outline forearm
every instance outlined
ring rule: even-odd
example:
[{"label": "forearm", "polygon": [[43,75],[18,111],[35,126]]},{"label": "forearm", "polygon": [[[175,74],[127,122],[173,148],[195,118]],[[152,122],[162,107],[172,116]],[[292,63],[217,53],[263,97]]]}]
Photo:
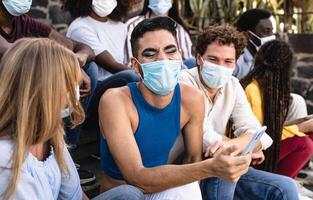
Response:
[{"label": "forearm", "polygon": [[165,190],[170,188],[175,187],[186,184],[203,179],[209,177],[213,176],[211,170],[210,165],[206,164],[211,160],[203,161],[191,164],[177,165],[165,165],[157,167],[151,168],[144,168],[140,169],[137,173],[132,173],[134,177],[126,177],[126,179],[129,183],[138,187],[142,189],[146,193],[153,193]]},{"label": "forearm", "polygon": [[74,44],[74,48],[73,51],[78,54],[86,55],[87,57],[86,62],[87,60],[87,64],[88,63],[94,60],[95,59],[95,55],[93,51],[89,46],[82,43],[81,43],[74,41],[73,40]]},{"label": "forearm", "polygon": [[99,66],[104,69],[110,72],[111,73],[115,73],[125,70],[130,69],[127,67],[128,66],[117,62],[110,62],[112,63],[103,62],[102,60],[98,60],[96,57],[96,62],[98,65]]}]

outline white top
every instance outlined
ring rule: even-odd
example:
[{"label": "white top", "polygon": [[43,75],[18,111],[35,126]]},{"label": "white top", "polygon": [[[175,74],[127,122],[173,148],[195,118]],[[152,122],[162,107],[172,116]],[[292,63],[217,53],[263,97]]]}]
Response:
[{"label": "white top", "polygon": [[233,75],[239,79],[240,80],[242,79],[253,69],[254,65],[254,59],[253,57],[247,48],[244,48],[243,53],[238,59],[236,63],[236,66]]},{"label": "white top", "polygon": [[[203,148],[206,149],[210,145],[217,141],[221,141],[223,135],[225,135],[228,122],[231,120],[233,124],[233,127],[235,136],[239,136],[249,130],[254,130],[260,128],[261,126],[251,109],[249,102],[248,102],[244,91],[237,78],[233,77],[228,81],[224,87],[219,90],[213,102],[212,100],[211,100],[205,87],[201,82],[199,76],[198,72],[198,68],[193,68],[191,69],[182,71],[180,80],[186,83],[194,86],[201,91],[205,99],[205,116],[203,128],[204,132],[203,139]],[[266,149],[271,146],[272,142],[273,142],[269,135],[263,134],[261,139],[262,149]]]},{"label": "white top", "polygon": [[[76,19],[71,23],[67,32],[67,37],[79,42],[83,43],[91,47],[95,54],[97,56],[106,50],[111,54],[116,61],[120,63],[124,63],[124,50],[127,33],[126,25],[121,22],[116,22],[109,19],[105,22],[100,22],[88,16],[86,17],[80,17]],[[102,68],[106,66],[99,66],[99,75],[98,80],[101,81],[110,76],[112,74]]]},{"label": "white top", "polygon": [[[30,153],[27,154],[20,172],[20,178],[18,182],[17,189],[12,199],[17,200],[26,200],[30,199],[35,200],[75,200],[82,199],[82,192],[80,184],[80,180],[77,171],[68,151],[65,147],[64,150],[64,154],[70,175],[66,175],[62,173],[56,161],[53,148],[49,157],[44,161],[40,161]],[[14,149],[14,145],[11,139],[0,139],[0,150],[1,154],[0,159],[0,198],[6,191],[6,189],[11,178],[11,171],[12,161],[11,157]]]},{"label": "white top", "polygon": [[[188,33],[181,25],[177,23],[177,34],[178,46],[182,52],[182,56],[184,60],[190,58],[192,58],[192,52],[191,54],[192,46],[192,42]],[[148,13],[144,16],[137,16],[130,19],[126,22],[127,28],[127,41],[125,55],[125,61],[129,62],[131,57],[133,56],[132,53],[130,40],[131,38],[131,34],[136,25],[138,24],[145,19],[149,18],[149,13]]]}]

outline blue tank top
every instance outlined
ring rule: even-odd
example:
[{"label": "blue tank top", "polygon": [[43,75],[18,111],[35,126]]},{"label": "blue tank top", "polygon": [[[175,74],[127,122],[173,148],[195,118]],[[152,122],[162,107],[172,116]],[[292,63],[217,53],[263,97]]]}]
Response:
[{"label": "blue tank top", "polygon": [[[180,132],[180,112],[181,104],[180,87],[178,83],[175,88],[173,97],[170,103],[164,108],[160,109],[150,105],[143,97],[137,86],[137,83],[131,83],[127,85],[130,89],[132,99],[138,113],[139,120],[138,127],[134,135],[140,152],[143,164],[146,167],[153,167],[163,165],[167,163],[169,153],[175,142],[177,137]],[[124,180],[124,179],[115,162],[112,157],[105,139],[101,136],[100,142],[101,166],[105,173],[111,177],[120,180]]]}]

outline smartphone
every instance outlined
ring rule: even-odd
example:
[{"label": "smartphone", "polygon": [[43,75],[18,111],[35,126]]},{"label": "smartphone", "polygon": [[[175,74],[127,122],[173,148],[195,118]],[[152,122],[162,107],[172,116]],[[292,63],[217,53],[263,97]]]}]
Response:
[{"label": "smartphone", "polygon": [[262,136],[265,132],[267,128],[266,126],[262,126],[260,129],[256,130],[256,131],[253,135],[246,148],[243,152],[242,155],[246,155],[252,152],[254,148]]}]

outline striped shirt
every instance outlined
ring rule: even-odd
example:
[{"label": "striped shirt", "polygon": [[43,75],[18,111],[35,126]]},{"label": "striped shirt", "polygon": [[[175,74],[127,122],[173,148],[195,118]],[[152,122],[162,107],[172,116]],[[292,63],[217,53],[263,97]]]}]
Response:
[{"label": "striped shirt", "polygon": [[[192,42],[188,33],[181,25],[177,23],[177,34],[178,46],[182,52],[182,56],[184,60],[192,57],[191,51],[192,47]],[[149,12],[145,15],[137,16],[130,19],[126,22],[127,28],[126,48],[124,59],[125,57],[124,63],[129,63],[130,59],[133,55],[132,55],[130,39],[131,39],[131,34],[136,25],[145,19],[149,18]]]}]

